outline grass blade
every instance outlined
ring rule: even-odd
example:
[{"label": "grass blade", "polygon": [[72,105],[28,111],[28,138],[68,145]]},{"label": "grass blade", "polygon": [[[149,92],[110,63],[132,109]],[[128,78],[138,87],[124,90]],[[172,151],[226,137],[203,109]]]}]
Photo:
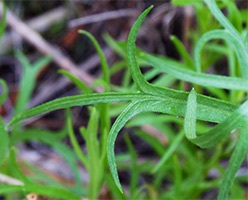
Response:
[{"label": "grass blade", "polygon": [[3,9],[3,13],[1,17],[0,28],[0,39],[1,39],[4,32],[6,28],[6,18],[7,14],[6,16],[7,12],[7,9],[5,3],[4,2],[2,3]]},{"label": "grass blade", "polygon": [[184,132],[182,132],[178,134],[171,145],[170,145],[169,149],[165,152],[163,156],[158,163],[152,170],[153,173],[157,172],[166,162],[173,154],[176,150],[182,141],[184,137]]},{"label": "grass blade", "polygon": [[75,152],[77,155],[79,159],[86,168],[88,169],[88,163],[86,158],[82,151],[78,142],[76,138],[73,130],[72,119],[71,113],[69,109],[67,109],[66,112],[66,118],[68,130],[68,132],[70,140]]},{"label": "grass blade", "polygon": [[170,37],[170,39],[174,44],[177,50],[178,51],[185,62],[186,64],[186,66],[190,67],[192,70],[194,66],[194,62],[191,57],[182,43],[177,37],[173,35],[173,36]]},{"label": "grass blade", "polygon": [[98,128],[99,115],[96,109],[97,108],[91,107],[91,115],[86,132],[85,136],[86,138],[86,144],[88,152],[88,166],[90,177],[88,189],[90,199],[96,199],[100,189],[101,184],[103,177],[103,168],[100,157],[100,152],[99,143],[97,138]]},{"label": "grass blade", "polygon": [[248,140],[247,131],[248,123],[246,123],[246,127],[242,129],[241,129],[239,138],[234,151],[232,155],[227,168],[224,174],[221,185],[220,186],[220,190],[218,196],[218,200],[229,199],[229,193],[236,174],[242,163],[247,154],[248,146]]},{"label": "grass blade", "polygon": [[[99,44],[92,34],[91,34],[88,32],[83,30],[79,30],[78,32],[87,36],[92,42],[96,49],[99,56],[101,65],[103,72],[103,79],[106,83],[106,86],[109,86],[110,84],[110,75],[109,66],[108,66],[106,58]],[[109,87],[104,89],[106,89],[106,91],[108,91],[111,89]]]},{"label": "grass blade", "polygon": [[14,173],[18,179],[19,179],[25,184],[29,184],[31,183],[29,179],[21,172],[17,164],[16,159],[16,153],[17,149],[13,148],[11,148],[10,153],[10,160],[12,173]]},{"label": "grass blade", "polygon": [[0,106],[4,103],[8,96],[8,88],[6,82],[2,79],[0,79],[0,83],[2,87],[3,91],[1,95],[0,96]]},{"label": "grass blade", "polygon": [[0,164],[2,163],[5,158],[6,154],[7,155],[9,148],[9,136],[6,130],[5,131],[4,123],[1,116],[0,117]]}]

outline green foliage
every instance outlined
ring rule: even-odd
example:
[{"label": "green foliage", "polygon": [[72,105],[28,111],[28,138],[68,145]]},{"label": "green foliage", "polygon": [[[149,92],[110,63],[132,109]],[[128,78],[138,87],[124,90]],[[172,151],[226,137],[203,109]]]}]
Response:
[{"label": "green foliage", "polygon": [[2,3],[3,7],[3,15],[1,16],[0,29],[0,40],[4,32],[6,27],[6,23],[7,9],[5,3]]},{"label": "green foliage", "polygon": [[32,65],[31,66],[27,58],[24,54],[19,51],[17,51],[16,55],[19,60],[21,63],[23,68],[23,72],[20,83],[19,92],[18,98],[16,106],[15,111],[16,114],[21,112],[24,110],[25,110],[27,104],[30,98],[34,88],[35,82],[37,75],[42,68],[51,61],[51,58],[47,57],[41,59],[34,64]]},{"label": "green foliage", "polygon": [[[152,8],[152,5],[142,13],[134,24],[126,42],[115,42],[110,36],[106,35],[104,40],[124,59],[110,68],[100,46],[92,35],[85,31],[79,31],[91,40],[100,58],[103,74],[97,82],[102,83],[105,93],[95,93],[77,78],[66,71],[59,72],[71,80],[84,94],[60,98],[29,109],[26,106],[30,98],[35,85],[35,78],[42,67],[49,62],[51,58],[43,58],[32,65],[22,53],[18,52],[17,56],[23,65],[24,70],[20,85],[20,91],[14,116],[6,126],[1,119],[0,124],[0,163],[6,164],[6,156],[9,150],[9,146],[13,146],[22,141],[35,140],[46,144],[53,148],[65,161],[70,167],[75,179],[74,186],[63,185],[55,181],[47,181],[45,185],[41,185],[27,177],[22,173],[16,161],[15,149],[11,148],[9,159],[11,169],[5,172],[23,181],[23,185],[0,185],[0,193],[23,192],[35,192],[42,195],[63,199],[78,199],[82,196],[86,196],[90,199],[96,199],[105,181],[115,199],[142,199],[146,198],[157,199],[190,199],[199,198],[203,192],[219,187],[218,199],[228,199],[230,191],[234,193],[232,186],[238,190],[243,191],[241,187],[235,183],[235,175],[246,156],[248,147],[247,131],[248,123],[248,103],[247,99],[248,83],[248,52],[241,25],[243,20],[233,1],[223,1],[221,5],[227,7],[229,13],[233,12],[238,15],[229,14],[229,20],[222,13],[214,0],[205,0],[208,11],[202,1],[189,1],[173,0],[174,5],[181,5],[193,4],[196,10],[201,36],[196,42],[192,58],[183,45],[175,36],[170,37],[184,62],[184,63],[161,56],[148,54],[136,47],[135,42],[141,25]],[[134,130],[134,134],[148,143],[160,159],[156,164],[149,160],[139,163],[139,157],[129,136],[125,135],[125,139],[128,149],[126,153],[115,155],[114,148],[117,135],[126,124],[130,127],[141,127],[145,125],[151,125],[157,129],[168,143],[164,145],[161,141],[143,130]],[[58,133],[34,129],[13,129],[10,138],[6,130],[15,127],[20,127],[20,121],[59,109],[66,109],[66,126]],[[88,109],[90,117],[87,127],[81,127],[80,132],[86,144],[87,153],[82,151],[73,130],[73,117],[70,111],[70,107],[94,105]],[[230,77],[204,73],[223,53],[228,58]],[[110,76],[119,70],[124,68],[127,63],[128,70],[120,88],[110,83]],[[118,176],[117,167],[121,170],[130,170],[129,193],[124,192]],[[82,189],[77,163],[78,159],[89,172],[89,181],[86,189]],[[222,180],[206,180],[207,174],[212,169],[220,169]],[[220,159],[225,153],[229,155],[235,147],[226,170],[220,165]],[[144,173],[154,177],[152,183],[140,185],[139,176]],[[4,102],[7,96],[7,88],[5,82],[1,80],[3,92],[0,97],[0,105]],[[219,23],[203,27],[203,21],[214,16]],[[189,92],[182,91],[181,85],[187,81],[193,89]],[[62,142],[68,133],[73,151]],[[203,148],[214,148],[214,154],[209,158],[209,150],[200,150],[196,146]],[[168,190],[164,191],[163,183],[165,175],[169,183]],[[205,57],[206,52],[214,53],[218,55],[215,59]],[[140,67],[152,66],[151,70],[143,74]],[[226,137],[232,132],[237,138],[237,142]],[[224,40],[224,44],[206,42],[219,39]],[[110,128],[111,117],[116,117],[117,112],[118,116]],[[110,103],[118,103],[119,108],[113,111],[115,104]],[[214,128],[206,123],[218,123]],[[202,94],[205,88],[208,92],[209,96]],[[161,75],[154,81],[147,82],[157,76]],[[174,85],[174,89],[169,89],[170,85]],[[37,179],[42,180],[43,173]],[[173,130],[173,126],[177,127],[177,131]],[[117,91],[110,91],[113,87]]]}]

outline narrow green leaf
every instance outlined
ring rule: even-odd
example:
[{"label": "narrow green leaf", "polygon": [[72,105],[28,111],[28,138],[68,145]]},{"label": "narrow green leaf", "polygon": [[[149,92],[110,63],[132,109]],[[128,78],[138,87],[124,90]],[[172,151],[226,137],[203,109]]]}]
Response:
[{"label": "narrow green leaf", "polygon": [[11,120],[8,126],[14,125],[15,124],[21,120],[46,113],[52,111],[60,109],[69,108],[75,106],[83,106],[98,103],[119,102],[136,100],[143,99],[151,99],[154,97],[150,95],[141,94],[137,93],[95,93],[93,94],[87,94],[72,96],[60,98],[40,105],[31,109],[24,111],[24,112],[17,115]]},{"label": "narrow green leaf", "polygon": [[[140,106],[143,102],[133,102],[120,114],[114,123],[111,129],[108,137],[107,150],[108,161],[111,173],[115,183],[120,191],[123,193],[122,186],[121,186],[117,171],[117,169],[115,159],[114,146],[117,136],[117,135],[121,129],[122,128],[123,128],[127,121],[134,116],[139,113],[141,113],[144,107]],[[140,108],[142,109],[142,110],[137,109]]]},{"label": "narrow green leaf", "polygon": [[237,6],[237,4],[233,0],[231,1],[227,1],[225,2],[227,6],[228,14],[228,18],[229,20],[233,25],[238,32],[242,32],[242,18],[240,10]]},{"label": "narrow green leaf", "polygon": [[183,59],[184,59],[186,66],[192,68],[190,69],[194,69],[194,62],[191,57],[182,43],[176,36],[172,35],[170,38],[171,40],[174,44],[177,49],[177,50]]},{"label": "narrow green leaf", "polygon": [[26,70],[31,67],[28,59],[21,51],[17,50],[15,53],[16,56],[22,65],[23,69],[23,71]]},{"label": "narrow green leaf", "polygon": [[188,1],[182,0],[172,0],[172,4],[176,6],[183,6],[192,5],[196,5],[196,6],[202,3],[202,0],[186,0]]},{"label": "narrow green leaf", "polygon": [[[34,129],[26,129],[28,130],[21,131],[14,134],[14,138],[11,138],[11,144],[16,144],[17,142],[24,141],[37,140],[49,145],[53,147],[53,148],[57,153],[61,155],[61,156],[65,161],[71,169],[75,179],[76,184],[78,185],[74,186],[74,188],[78,191],[82,191],[81,186],[81,180],[79,175],[79,171],[77,165],[77,157],[74,151],[73,151],[68,147],[62,143],[60,139],[58,138],[62,136],[58,136],[55,134],[47,131]],[[12,169],[16,172],[18,170]]]},{"label": "narrow green leaf", "polygon": [[88,169],[88,163],[86,158],[82,151],[78,142],[75,136],[73,129],[72,122],[72,118],[71,113],[69,109],[67,109],[66,112],[66,118],[68,130],[69,137],[75,152],[77,155],[79,159],[86,168]]},{"label": "narrow green leaf", "polygon": [[185,69],[184,68],[181,63],[178,62],[167,58],[161,58],[150,55],[146,53],[140,53],[138,56],[141,60],[146,62],[148,64],[177,78],[181,80],[183,80],[196,84],[204,86],[209,86],[233,90],[239,90],[248,91],[248,81],[247,79],[232,77],[223,76],[199,73]]},{"label": "narrow green leaf", "polygon": [[36,78],[40,69],[50,62],[51,58],[47,57],[42,58],[32,65],[31,66],[27,58],[24,54],[19,51],[17,51],[16,55],[20,61],[22,65],[23,69],[23,73],[22,74],[20,83],[18,96],[17,103],[15,107],[15,114],[17,114],[21,112],[25,109],[32,94],[35,84]]},{"label": "narrow green leaf", "polygon": [[164,101],[139,100],[141,101],[136,101],[131,103],[118,117],[114,123],[110,131],[108,138],[107,152],[110,169],[112,175],[115,183],[120,191],[123,192],[122,189],[118,176],[115,160],[114,147],[115,141],[120,130],[124,127],[128,120],[129,120],[134,116],[140,113],[147,112],[156,112],[167,113],[171,111],[172,109],[170,102]]},{"label": "narrow green leaf", "polygon": [[0,194],[6,194],[16,192],[22,192],[24,188],[23,186],[17,185],[13,185],[1,184],[0,187]]},{"label": "narrow green leaf", "polygon": [[16,162],[16,153],[17,149],[13,148],[11,148],[10,153],[10,164],[12,171],[16,176],[19,179],[23,182],[25,183],[23,184],[29,184],[31,183],[29,179],[21,172]]},{"label": "narrow green leaf", "polygon": [[0,79],[1,86],[3,90],[2,94],[0,96],[0,106],[4,103],[8,96],[8,88],[6,82],[2,79]]},{"label": "narrow green leaf", "polygon": [[129,136],[126,134],[124,138],[127,145],[128,149],[131,159],[131,172],[130,189],[130,193],[129,198],[132,199],[138,199],[134,197],[137,192],[138,190],[138,184],[140,173],[139,164],[138,166],[137,159],[137,155],[135,151],[135,149]]},{"label": "narrow green leaf", "polygon": [[8,152],[9,148],[9,136],[6,130],[5,129],[4,123],[1,116],[0,117],[0,165],[5,158]]},{"label": "narrow green leaf", "polygon": [[145,79],[140,70],[137,62],[135,56],[135,43],[138,32],[142,24],[142,23],[147,15],[153,7],[154,6],[151,6],[143,12],[136,21],[132,27],[128,37],[127,44],[126,55],[127,59],[127,63],[132,76],[133,80],[137,86],[140,91],[147,93],[151,90],[151,86],[149,84]]},{"label": "narrow green leaf", "polygon": [[7,8],[4,2],[2,3],[3,9],[3,13],[1,17],[0,28],[0,39],[1,39],[4,32],[6,28],[6,22],[7,12]]},{"label": "narrow green leaf", "polygon": [[99,144],[97,137],[98,129],[98,124],[99,116],[97,111],[95,107],[91,107],[91,115],[86,131],[86,144],[88,152],[88,168],[90,176],[88,190],[90,199],[96,199],[99,191],[100,189],[100,185],[102,181],[103,177],[103,168],[100,157]]},{"label": "narrow green leaf", "polygon": [[[21,120],[25,119],[42,114],[55,110],[77,106],[83,106],[98,103],[114,102],[133,101],[146,100],[163,101],[164,105],[169,104],[170,110],[165,107],[161,108],[162,110],[167,109],[166,112],[167,113],[180,116],[184,116],[186,107],[187,97],[187,93],[180,91],[176,91],[168,90],[169,92],[161,90],[160,95],[156,96],[146,94],[138,93],[100,93],[79,95],[68,97],[60,98],[46,103],[30,109],[23,112],[16,116],[9,122],[8,126],[14,125]],[[197,95],[198,103],[197,115],[197,119],[213,122],[219,123],[222,121],[234,111],[238,107],[231,103],[215,99],[201,95]]]},{"label": "narrow green leaf", "polygon": [[197,98],[196,93],[194,89],[193,88],[189,94],[188,98],[186,111],[185,116],[184,126],[185,134],[188,139],[192,139],[196,138],[196,122]]},{"label": "narrow green leaf", "polygon": [[168,161],[168,160],[173,154],[176,150],[182,141],[184,137],[184,132],[182,132],[178,134],[172,143],[167,151],[166,150],[163,156],[160,160],[155,166],[152,170],[153,173],[157,172],[164,164],[165,166],[166,161]]},{"label": "narrow green leaf", "polygon": [[74,200],[80,200],[80,197],[72,193],[62,189],[50,186],[46,186],[38,184],[33,183],[28,185],[23,186],[15,185],[0,185],[0,194],[6,194],[16,192],[23,192],[24,191],[28,193],[34,193],[45,196],[46,197],[57,198],[67,200],[69,199]]},{"label": "narrow green leaf", "polygon": [[[99,56],[103,72],[103,79],[106,83],[106,86],[108,87],[110,83],[110,75],[109,66],[108,66],[106,58],[99,44],[92,34],[91,34],[88,32],[83,30],[79,30],[78,32],[87,36],[92,42],[96,49]],[[109,91],[110,89],[110,88],[106,88],[106,91]]]},{"label": "narrow green leaf", "polygon": [[[138,61],[144,65],[148,65],[160,70],[161,72],[165,72],[174,77],[180,80],[188,81],[189,82],[200,85],[205,86],[235,90],[248,91],[247,87],[248,83],[247,79],[241,78],[216,75],[200,73],[185,69],[185,66],[181,63],[177,61],[165,57],[153,55],[146,53],[140,49],[136,49],[137,54],[136,56]],[[166,95],[173,96],[174,91],[178,92],[174,89],[172,93],[168,88],[163,88],[163,89],[149,85],[154,89],[149,90],[149,93],[159,95]],[[125,49],[125,43],[120,43],[114,43],[119,48],[123,50]]]},{"label": "narrow green leaf", "polygon": [[206,3],[210,10],[212,14],[216,19],[217,20],[218,20],[223,27],[229,31],[230,31],[231,34],[238,38],[240,38],[238,31],[237,31],[224,15],[220,10],[217,5],[216,6],[215,0],[204,0],[205,4]]},{"label": "narrow green leaf", "polygon": [[67,190],[52,186],[47,186],[39,184],[33,183],[31,184],[29,184],[25,185],[24,189],[28,192],[32,192],[46,197],[57,198],[66,200],[70,199],[71,200],[80,200],[81,198],[81,197],[74,193],[67,191]]},{"label": "narrow green leaf", "polygon": [[232,155],[227,168],[224,174],[222,181],[220,185],[220,190],[218,196],[218,200],[229,199],[230,199],[229,195],[231,187],[235,178],[235,176],[241,165],[247,154],[248,146],[248,137],[247,133],[248,121],[248,117],[245,125],[246,127],[241,129],[239,138],[234,151]]}]

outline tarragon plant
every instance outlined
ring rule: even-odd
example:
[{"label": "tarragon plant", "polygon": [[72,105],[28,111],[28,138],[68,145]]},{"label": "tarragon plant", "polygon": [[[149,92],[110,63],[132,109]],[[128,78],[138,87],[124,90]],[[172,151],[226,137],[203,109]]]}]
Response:
[{"label": "tarragon plant", "polygon": [[[135,43],[138,32],[145,18],[152,8],[152,6],[145,10],[139,17],[133,26],[128,37],[126,44],[118,46],[122,52],[125,48],[125,54],[128,67],[133,80],[137,88],[137,92],[110,92],[109,88],[103,93],[92,93],[88,91],[85,94],[60,98],[43,104],[16,114],[5,128],[1,124],[1,134],[5,133],[6,129],[14,126],[22,120],[56,110],[74,107],[101,103],[122,102],[130,102],[115,121],[110,130],[107,137],[106,148],[109,167],[115,183],[121,192],[123,192],[118,176],[114,150],[115,141],[119,132],[131,118],[140,113],[149,112],[163,113],[169,115],[180,116],[184,116],[184,129],[185,135],[190,142],[202,148],[209,148],[218,143],[235,130],[240,135],[235,148],[223,177],[218,196],[218,200],[227,199],[237,171],[241,165],[247,152],[248,144],[248,102],[247,98],[248,84],[248,51],[247,44],[242,36],[232,25],[222,13],[217,6],[214,0],[204,0],[213,15],[223,27],[222,29],[214,30],[205,33],[198,41],[195,47],[194,54],[194,59],[192,62],[194,70],[185,67],[177,61],[169,59],[165,57],[152,55],[144,52],[136,47]],[[140,63],[151,66],[180,80],[186,81],[196,86],[207,87],[220,88],[241,93],[243,97],[242,104],[238,105],[231,102],[218,99],[197,93],[194,87],[189,93],[184,91],[159,87],[147,82],[139,67]],[[207,74],[201,70],[201,52],[206,42],[213,39],[223,39],[233,50],[237,56],[240,68],[240,77],[236,77]],[[197,133],[196,120],[208,122],[217,123],[217,125],[209,131],[199,134]],[[172,153],[176,146],[171,145],[171,151],[166,152],[159,162],[153,169],[154,173],[163,166],[168,157],[168,153]],[[103,69],[106,84],[109,84],[109,76],[106,62]],[[81,90],[87,90],[83,85]],[[82,162],[85,162],[83,157],[81,156]],[[89,33],[81,32],[85,34]]]}]

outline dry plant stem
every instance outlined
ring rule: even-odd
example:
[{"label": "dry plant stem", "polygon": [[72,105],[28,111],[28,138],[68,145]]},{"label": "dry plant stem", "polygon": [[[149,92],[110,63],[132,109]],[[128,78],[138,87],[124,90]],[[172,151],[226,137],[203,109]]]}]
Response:
[{"label": "dry plant stem", "polygon": [[137,11],[133,9],[121,9],[121,10],[105,12],[98,14],[96,14],[80,18],[72,20],[69,23],[69,27],[74,27],[87,24],[93,23],[100,22],[108,20],[122,17],[137,16]]},{"label": "dry plant stem", "polygon": [[[15,16],[12,12],[8,10],[7,13],[7,24],[14,30],[19,34],[26,40],[33,45],[41,52],[46,55],[48,55],[52,57],[55,63],[56,63],[62,68],[69,71],[71,73],[81,79],[84,83],[88,85],[92,85],[94,79],[92,76],[85,72],[78,69],[76,65],[58,49],[53,46],[50,44],[45,40],[36,32]],[[3,5],[4,4],[0,3],[0,14],[4,13],[3,12]],[[95,89],[97,90],[95,91],[99,92],[103,91],[101,87]]]},{"label": "dry plant stem", "polygon": [[23,185],[25,184],[21,181],[8,176],[0,173],[0,183],[3,183],[11,185]]},{"label": "dry plant stem", "polygon": [[190,50],[189,49],[189,42],[188,38],[189,32],[193,24],[194,16],[194,8],[192,6],[188,6],[184,8],[184,15],[183,32],[184,32],[183,35],[183,44],[185,45],[186,49]]},{"label": "dry plant stem", "polygon": [[[70,16],[70,12],[64,7],[60,7],[58,8],[57,8],[47,12],[46,13],[25,22],[28,26],[36,31],[41,32],[45,31],[46,30],[53,24],[61,21],[68,17],[69,14]],[[0,55],[3,55],[6,51],[12,47],[12,39],[11,34],[7,33],[5,35],[4,33],[2,40],[1,39]]]},{"label": "dry plant stem", "polygon": [[27,21],[28,26],[29,26],[35,30],[41,32],[42,32],[48,29],[51,25],[62,21],[66,19],[71,15],[71,11],[69,10],[65,7],[58,7],[45,13],[39,16]]}]

